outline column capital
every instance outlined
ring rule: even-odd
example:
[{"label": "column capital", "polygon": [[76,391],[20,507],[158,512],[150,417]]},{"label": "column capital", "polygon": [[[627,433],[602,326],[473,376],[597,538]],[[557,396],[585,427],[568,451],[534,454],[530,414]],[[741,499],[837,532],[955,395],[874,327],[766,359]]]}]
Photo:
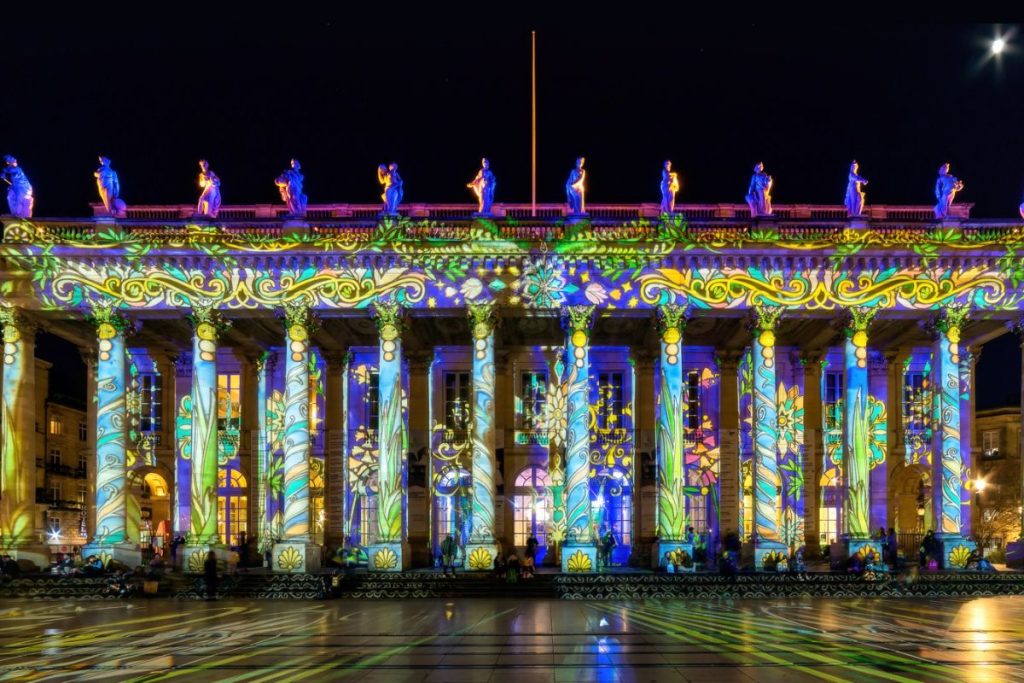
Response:
[{"label": "column capital", "polygon": [[1006,325],[1009,330],[1018,337],[1020,344],[1024,347],[1024,317],[1018,318],[1020,319],[1007,321]]},{"label": "column capital", "polygon": [[499,322],[499,318],[497,308],[493,300],[488,301],[470,302],[466,305],[471,327],[471,332],[473,339],[477,340],[486,338],[492,334]]},{"label": "column capital", "polygon": [[33,339],[39,325],[34,320],[26,316],[23,310],[5,302],[0,308],[0,327],[2,327],[5,341],[16,341],[20,339]]},{"label": "column capital", "polygon": [[433,352],[426,350],[416,350],[414,351],[405,351],[405,358],[408,360],[410,372],[418,370],[425,370],[429,367],[433,357]]},{"label": "column capital", "polygon": [[378,328],[382,337],[386,340],[393,340],[399,338],[404,324],[404,308],[399,302],[384,300],[377,300],[372,305],[372,317]]},{"label": "column capital", "polygon": [[92,303],[90,313],[86,315],[86,321],[96,328],[99,340],[108,340],[119,334],[127,336],[134,332],[134,325],[123,313],[116,308],[114,302],[108,300]]},{"label": "column capital", "polygon": [[310,335],[319,328],[320,322],[314,311],[304,299],[284,303],[278,311],[278,316],[284,324],[289,340],[306,341]]},{"label": "column capital", "polygon": [[961,332],[971,311],[970,304],[951,304],[938,311],[926,325],[926,330],[932,334],[935,340],[945,337],[952,343],[959,343]]},{"label": "column capital", "polygon": [[323,351],[322,349],[321,354],[325,362],[328,369],[333,370],[339,370],[345,366],[349,361],[351,357],[351,352],[347,350],[343,351]]},{"label": "column capital", "polygon": [[78,349],[80,357],[82,361],[90,371],[95,371],[98,363],[97,355],[94,348],[79,347]]},{"label": "column capital", "polygon": [[[659,305],[656,310],[656,318],[658,329],[663,341],[667,343],[678,343],[681,334],[685,328],[690,314],[690,309],[689,305],[671,303]],[[669,331],[676,330],[674,335]]]},{"label": "column capital", "polygon": [[765,332],[774,332],[777,328],[779,322],[785,309],[783,307],[769,304],[757,303],[752,306],[747,322],[747,326],[750,332],[754,334],[759,334]]},{"label": "column capital", "polygon": [[866,344],[867,331],[874,320],[880,309],[874,307],[862,306],[852,306],[846,309],[846,313],[843,319],[843,328],[848,338],[857,336],[857,333],[864,332],[863,338]]},{"label": "column capital", "polygon": [[820,373],[822,366],[822,362],[826,355],[826,351],[822,349],[817,349],[813,350],[803,350],[796,354],[796,360],[802,367],[806,375],[809,372],[816,373]]},{"label": "column capital", "polygon": [[572,335],[577,332],[581,332],[589,337],[590,330],[593,323],[593,317],[597,306],[591,305],[569,305],[562,308],[562,324],[565,331]]},{"label": "column capital", "polygon": [[226,319],[213,302],[197,302],[192,305],[191,312],[186,316],[192,325],[197,336],[203,340],[214,341],[231,327],[230,321]]},{"label": "column capital", "polygon": [[714,352],[714,360],[720,370],[727,368],[733,369],[737,369],[743,357],[743,350],[735,349],[719,349]]},{"label": "column capital", "polygon": [[634,354],[637,367],[643,369],[653,369],[656,360],[659,356],[659,353],[645,348],[639,348],[634,350]]}]

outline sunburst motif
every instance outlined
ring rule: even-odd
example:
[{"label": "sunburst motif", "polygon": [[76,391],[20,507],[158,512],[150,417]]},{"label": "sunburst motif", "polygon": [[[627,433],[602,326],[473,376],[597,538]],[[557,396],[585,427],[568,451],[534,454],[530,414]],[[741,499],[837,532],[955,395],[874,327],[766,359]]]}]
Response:
[{"label": "sunburst motif", "polygon": [[304,563],[302,555],[293,547],[288,547],[278,556],[278,567],[284,571],[293,571],[302,567]]},{"label": "sunburst motif", "polygon": [[568,561],[568,572],[577,572],[579,573],[592,571],[592,562],[590,556],[585,553],[581,550],[577,550],[574,554],[571,555]]},{"label": "sunburst motif", "polygon": [[373,559],[373,564],[376,569],[383,570],[395,569],[398,564],[398,559],[396,554],[389,548],[385,547],[375,553]]},{"label": "sunburst motif", "polygon": [[476,548],[470,553],[469,560],[469,565],[471,569],[478,570],[485,570],[491,568],[493,561],[492,555],[486,548]]}]

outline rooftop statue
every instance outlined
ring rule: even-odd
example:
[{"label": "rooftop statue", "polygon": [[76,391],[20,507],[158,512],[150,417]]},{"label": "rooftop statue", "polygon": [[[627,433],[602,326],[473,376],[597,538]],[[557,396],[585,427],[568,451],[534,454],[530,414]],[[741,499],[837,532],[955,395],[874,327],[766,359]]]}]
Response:
[{"label": "rooftop statue", "polygon": [[761,161],[754,165],[754,173],[751,179],[748,192],[745,198],[750,208],[752,217],[769,216],[773,213],[770,194],[773,184],[773,178],[764,172],[764,165]]},{"label": "rooftop statue", "polygon": [[661,196],[661,201],[660,212],[662,215],[674,213],[675,209],[676,193],[680,190],[680,185],[677,173],[671,170],[672,164],[671,160],[666,160],[664,164],[660,186]]},{"label": "rooftop statue", "polygon": [[868,180],[858,175],[859,164],[854,160],[851,164],[848,177],[848,184],[845,199],[845,204],[849,217],[858,217],[862,215],[865,202],[865,194],[861,187],[868,184]]},{"label": "rooftop statue", "polygon": [[576,165],[569,175],[566,185],[567,202],[569,215],[583,215],[585,212],[585,192],[584,181],[586,172],[583,168],[585,161],[585,157],[579,157],[576,161]]},{"label": "rooftop statue", "polygon": [[2,178],[8,185],[7,198],[10,214],[20,218],[32,218],[34,199],[33,189],[26,175],[19,165],[16,158],[10,155],[4,156],[5,164],[2,174]]},{"label": "rooftop statue", "polygon": [[288,207],[289,216],[304,217],[307,209],[307,196],[302,192],[304,177],[301,172],[301,165],[297,159],[291,159],[290,167],[275,179],[275,184],[279,189],[282,199]]},{"label": "rooftop statue", "polygon": [[383,187],[383,194],[380,196],[384,203],[383,212],[385,216],[398,216],[398,208],[403,196],[403,182],[398,172],[398,167],[397,163],[393,162],[388,165],[381,164],[378,168],[378,181]]},{"label": "rooftop statue", "polygon": [[489,166],[489,161],[486,157],[481,160],[481,168],[478,172],[475,177],[466,187],[472,189],[478,200],[478,214],[489,217],[492,213],[492,208],[496,183],[495,177]]},{"label": "rooftop statue", "polygon": [[199,165],[201,169],[198,181],[199,186],[202,190],[197,207],[197,215],[216,219],[221,204],[220,181],[218,176],[209,169],[209,164],[207,160],[200,160]]},{"label": "rooftop statue", "polygon": [[935,194],[937,201],[934,211],[936,219],[944,219],[948,217],[956,193],[964,188],[964,183],[954,176],[949,173],[950,167],[950,163],[946,163],[939,167],[939,173],[935,187]]},{"label": "rooftop statue", "polygon": [[120,187],[118,174],[111,166],[111,160],[101,155],[99,159],[100,166],[94,173],[100,198],[108,214],[117,217],[124,217],[126,213],[126,204],[120,197]]}]

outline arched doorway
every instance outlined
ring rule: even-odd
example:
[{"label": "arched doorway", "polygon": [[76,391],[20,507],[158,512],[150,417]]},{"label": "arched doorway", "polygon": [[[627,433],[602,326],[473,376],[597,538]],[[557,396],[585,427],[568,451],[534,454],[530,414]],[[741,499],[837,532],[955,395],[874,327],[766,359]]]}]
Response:
[{"label": "arched doorway", "polygon": [[437,477],[433,493],[433,543],[434,557],[439,557],[441,544],[448,534],[452,535],[458,546],[455,565],[463,566],[464,551],[470,535],[472,519],[471,500],[472,477],[470,472],[463,468],[447,467]]},{"label": "arched doorway", "polygon": [[218,468],[218,504],[217,508],[218,522],[218,532],[221,542],[231,546],[239,545],[239,537],[242,532],[248,533],[248,486],[246,477],[237,469],[229,466]]},{"label": "arched doorway", "polygon": [[142,492],[140,504],[141,519],[140,538],[142,545],[149,545],[164,554],[169,543],[170,515],[170,492],[167,480],[163,475],[154,471],[145,474],[142,479]]},{"label": "arched doorway", "polygon": [[538,544],[535,562],[538,566],[543,562],[546,551],[547,537],[547,525],[551,518],[552,503],[550,489],[551,483],[547,469],[538,465],[529,465],[519,472],[515,479],[511,498],[513,509],[513,545],[518,548],[525,548],[531,535],[537,539]]},{"label": "arched doorway", "polygon": [[890,477],[889,488],[890,502],[894,511],[894,525],[899,533],[912,533],[923,534],[929,529],[934,529],[933,513],[931,502],[932,483],[930,470],[922,464],[911,464],[901,463],[894,470]]}]

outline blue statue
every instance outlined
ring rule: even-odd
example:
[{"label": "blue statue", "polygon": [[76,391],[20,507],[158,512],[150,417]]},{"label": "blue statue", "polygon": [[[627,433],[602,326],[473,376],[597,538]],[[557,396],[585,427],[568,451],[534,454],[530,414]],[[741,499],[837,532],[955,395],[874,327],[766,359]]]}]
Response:
[{"label": "blue statue", "polygon": [[126,203],[120,199],[120,187],[118,173],[112,169],[110,160],[103,156],[99,156],[100,167],[94,173],[97,184],[98,193],[106,211],[110,216],[121,217],[126,216]]},{"label": "blue statue", "polygon": [[854,160],[851,164],[848,179],[848,184],[845,199],[845,204],[849,217],[858,217],[862,215],[865,201],[865,194],[861,187],[868,184],[868,180],[858,175],[859,164]]},{"label": "blue statue", "polygon": [[661,198],[660,213],[663,215],[674,213],[675,209],[676,193],[680,190],[680,185],[677,173],[672,171],[672,162],[669,160],[665,160],[660,184]]},{"label": "blue statue", "polygon": [[956,193],[964,188],[964,183],[954,176],[949,173],[950,169],[950,164],[946,163],[939,167],[939,175],[936,182],[935,189],[935,194],[937,202],[934,210],[936,219],[944,219],[948,217]]},{"label": "blue statue", "polygon": [[300,171],[302,167],[297,159],[291,159],[290,167],[275,179],[275,184],[279,189],[282,199],[288,207],[289,215],[299,217],[305,217],[307,205],[307,196],[302,192],[304,177]]},{"label": "blue statue", "polygon": [[478,212],[480,215],[487,216],[491,215],[496,183],[495,176],[489,167],[489,161],[486,157],[481,160],[482,166],[474,178],[466,187],[472,189],[478,200]]},{"label": "blue statue", "polygon": [[197,214],[205,217],[216,218],[221,204],[220,183],[219,177],[209,169],[208,160],[200,160],[199,164],[201,169],[198,181],[199,186],[202,190],[197,207]]},{"label": "blue statue", "polygon": [[750,208],[752,217],[769,216],[773,214],[770,194],[773,183],[772,177],[764,172],[764,165],[761,161],[754,166],[754,173],[751,179],[748,192],[745,198]]},{"label": "blue statue", "polygon": [[583,168],[585,157],[578,157],[574,168],[570,173],[566,184],[566,188],[568,211],[569,215],[583,215],[585,212],[585,192],[584,181],[586,172]]},{"label": "blue statue", "polygon": [[386,216],[398,216],[398,208],[403,196],[403,182],[398,172],[398,167],[397,163],[393,162],[386,166],[382,163],[378,168],[378,181],[383,187],[383,194],[380,196],[384,203],[383,214]]},{"label": "blue statue", "polygon": [[32,218],[34,199],[33,189],[26,175],[19,165],[16,158],[10,155],[4,157],[5,167],[2,173],[2,178],[9,186],[7,193],[7,198],[10,214],[20,218]]}]

